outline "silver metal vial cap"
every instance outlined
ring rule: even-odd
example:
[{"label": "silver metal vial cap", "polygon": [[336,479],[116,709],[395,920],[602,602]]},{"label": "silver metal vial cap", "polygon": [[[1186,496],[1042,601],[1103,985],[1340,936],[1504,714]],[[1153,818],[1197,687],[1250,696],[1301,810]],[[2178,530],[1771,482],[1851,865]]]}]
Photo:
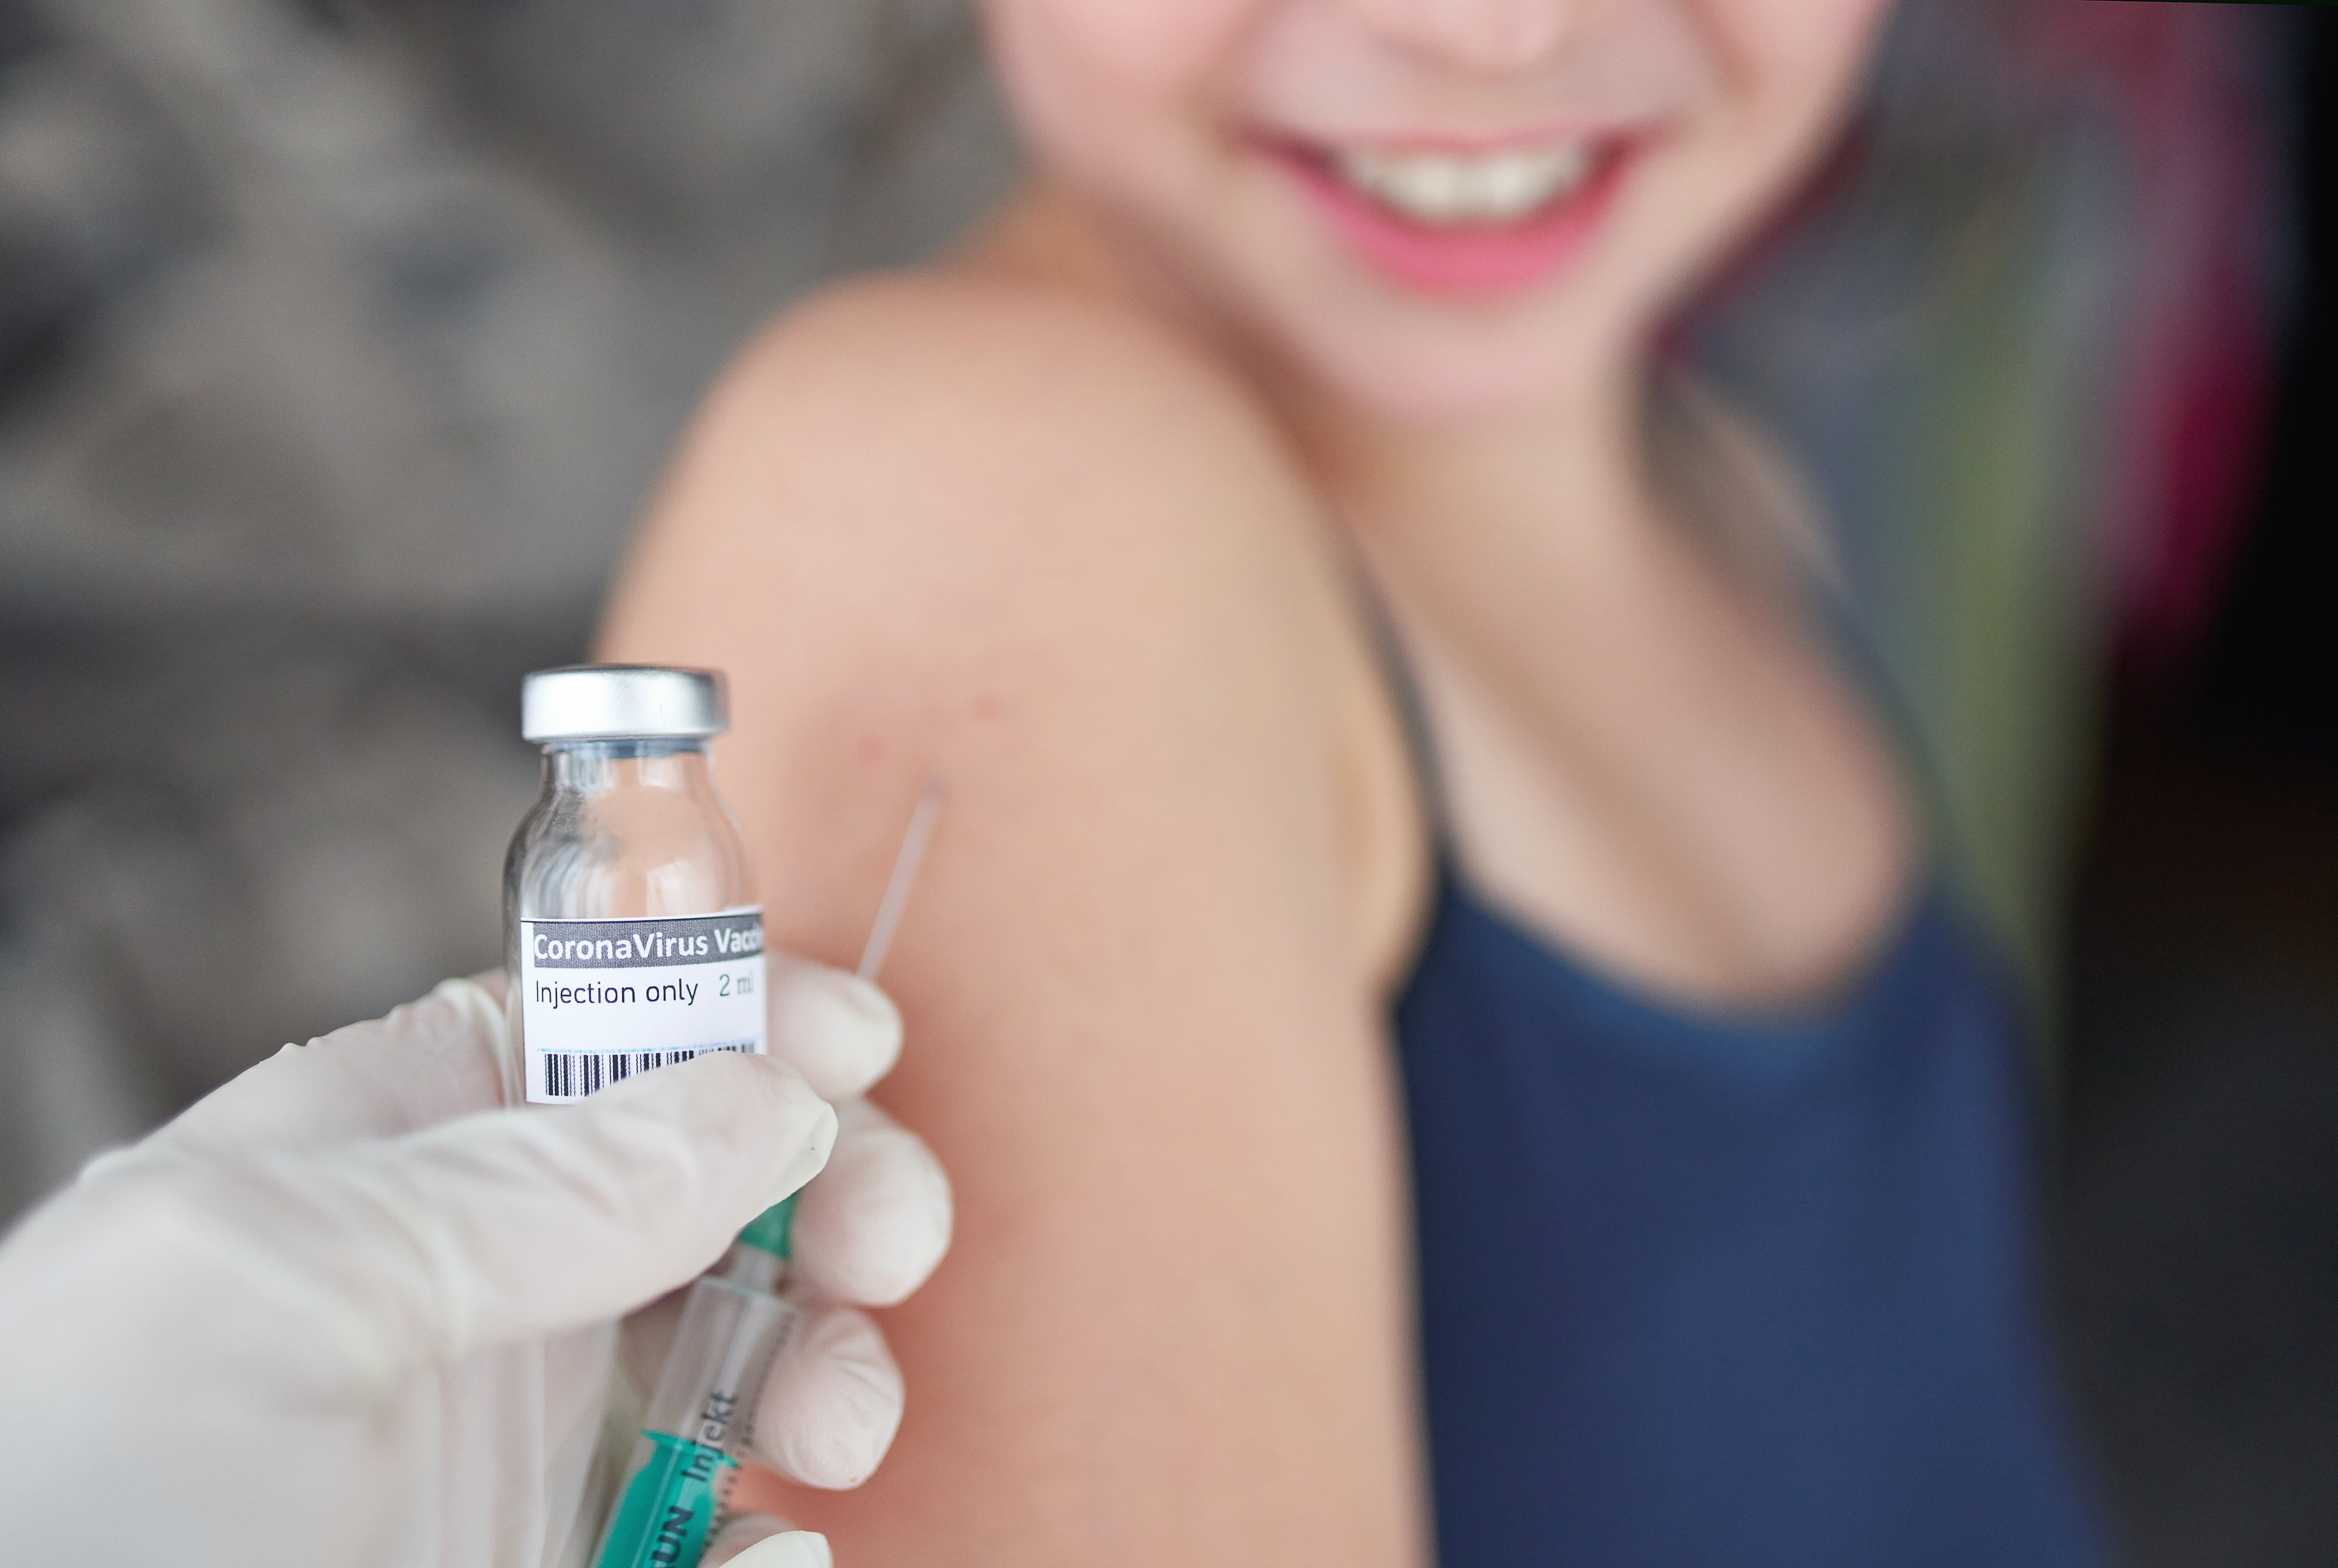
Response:
[{"label": "silver metal vial cap", "polygon": [[695,739],[721,734],[728,729],[725,681],[720,671],[647,666],[610,664],[574,666],[532,672],[525,678],[522,697],[522,734],[530,742],[628,739]]}]

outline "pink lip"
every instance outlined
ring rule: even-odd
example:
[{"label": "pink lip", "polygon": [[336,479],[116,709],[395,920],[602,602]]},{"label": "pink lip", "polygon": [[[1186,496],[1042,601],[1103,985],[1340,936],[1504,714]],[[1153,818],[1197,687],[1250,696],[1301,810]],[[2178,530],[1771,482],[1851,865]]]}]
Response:
[{"label": "pink lip", "polygon": [[1259,139],[1252,145],[1293,177],[1364,262],[1401,286],[1423,292],[1457,297],[1480,297],[1523,291],[1548,279],[1584,249],[1609,207],[1634,148],[1621,142],[1599,150],[1596,170],[1574,191],[1514,222],[1431,227],[1411,221],[1351,188],[1336,174],[1320,151],[1287,141]]}]

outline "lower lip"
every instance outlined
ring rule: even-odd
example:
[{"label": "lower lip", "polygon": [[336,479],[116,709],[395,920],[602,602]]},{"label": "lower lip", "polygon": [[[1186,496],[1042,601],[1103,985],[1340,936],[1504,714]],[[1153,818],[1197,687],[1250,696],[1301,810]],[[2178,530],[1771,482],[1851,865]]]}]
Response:
[{"label": "lower lip", "polygon": [[1436,226],[1412,221],[1349,186],[1317,155],[1284,145],[1266,144],[1260,149],[1292,175],[1365,263],[1392,280],[1416,291],[1452,297],[1488,297],[1521,292],[1545,282],[1560,271],[1586,244],[1610,206],[1630,153],[1628,147],[1603,151],[1596,169],[1574,191],[1517,220]]}]

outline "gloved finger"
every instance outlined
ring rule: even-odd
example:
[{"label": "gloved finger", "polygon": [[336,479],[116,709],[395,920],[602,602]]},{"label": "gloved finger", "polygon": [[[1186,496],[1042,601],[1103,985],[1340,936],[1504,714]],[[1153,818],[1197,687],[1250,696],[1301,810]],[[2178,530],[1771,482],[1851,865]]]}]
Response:
[{"label": "gloved finger", "polygon": [[[147,1140],[142,1147],[230,1157],[260,1149],[295,1150],[340,1146],[356,1140],[395,1136],[504,1103],[502,1058],[509,1048],[499,974],[471,980],[451,980],[382,1018],[352,1024],[301,1046],[289,1046],[214,1091]],[[94,1161],[84,1174],[96,1174],[123,1151]]]},{"label": "gloved finger", "polygon": [[766,981],[771,1053],[794,1065],[819,1093],[831,1101],[860,1095],[890,1071],[899,1055],[903,1029],[898,1008],[881,990],[849,973],[777,951],[768,954]]},{"label": "gloved finger", "polygon": [[832,1557],[826,1537],[816,1533],[793,1530],[782,1521],[770,1515],[750,1514],[732,1521],[715,1534],[701,1562],[707,1568],[831,1568]]},{"label": "gloved finger", "polygon": [[948,1251],[953,1226],[953,1200],[948,1177],[923,1141],[867,1101],[849,1101],[838,1107],[840,1123],[836,1149],[820,1178],[806,1189],[795,1210],[792,1276],[820,1295],[871,1307],[894,1306],[921,1286]]},{"label": "gloved finger", "polygon": [[323,1156],[269,1153],[234,1161],[133,1154],[113,1174],[84,1185],[92,1199],[145,1173],[162,1173],[174,1255],[229,1275],[246,1298],[282,1318],[287,1357],[329,1390],[386,1396],[417,1368],[443,1367],[480,1348],[613,1318],[678,1285],[715,1261],[745,1222],[816,1173],[832,1148],[836,1116],[789,1067],[763,1059],[722,1053],[633,1079],[561,1112],[492,1112]]},{"label": "gloved finger", "polygon": [[859,1485],[875,1471],[897,1433],[905,1403],[902,1377],[875,1322],[856,1308],[833,1302],[809,1306],[804,1319],[776,1360],[758,1400],[752,1431],[756,1456],[782,1476],[816,1488],[842,1489]]}]

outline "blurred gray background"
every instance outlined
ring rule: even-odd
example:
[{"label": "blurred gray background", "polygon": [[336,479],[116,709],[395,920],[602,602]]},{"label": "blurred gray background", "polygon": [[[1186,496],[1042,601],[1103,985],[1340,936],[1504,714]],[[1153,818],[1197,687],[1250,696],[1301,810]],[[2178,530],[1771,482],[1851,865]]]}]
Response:
[{"label": "blurred gray background", "polygon": [[692,402],[742,335],[817,278],[926,254],[1012,182],[1017,163],[960,9],[913,0],[610,0],[359,5],[292,0],[0,0],[0,1213],[268,1052],[496,961],[500,853],[535,783],[513,717],[519,673],[578,657],[626,528]]}]

